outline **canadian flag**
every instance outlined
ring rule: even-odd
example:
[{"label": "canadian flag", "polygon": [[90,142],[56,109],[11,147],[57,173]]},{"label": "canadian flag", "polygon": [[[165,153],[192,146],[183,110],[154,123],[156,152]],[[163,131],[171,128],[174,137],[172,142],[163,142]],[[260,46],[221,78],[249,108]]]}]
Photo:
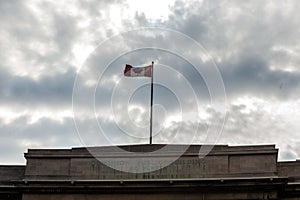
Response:
[{"label": "canadian flag", "polygon": [[152,75],[152,65],[151,65],[144,67],[133,67],[130,65],[126,64],[124,72],[124,75],[130,77],[136,77],[140,76],[145,77],[151,77]]}]

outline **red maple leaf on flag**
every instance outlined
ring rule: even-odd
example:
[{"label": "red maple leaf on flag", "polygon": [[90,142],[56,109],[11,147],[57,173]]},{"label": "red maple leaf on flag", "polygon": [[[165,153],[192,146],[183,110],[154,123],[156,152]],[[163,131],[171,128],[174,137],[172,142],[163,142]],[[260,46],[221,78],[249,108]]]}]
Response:
[{"label": "red maple leaf on flag", "polygon": [[139,73],[138,74],[142,72],[144,70],[141,68],[134,68],[132,69],[135,73]]}]

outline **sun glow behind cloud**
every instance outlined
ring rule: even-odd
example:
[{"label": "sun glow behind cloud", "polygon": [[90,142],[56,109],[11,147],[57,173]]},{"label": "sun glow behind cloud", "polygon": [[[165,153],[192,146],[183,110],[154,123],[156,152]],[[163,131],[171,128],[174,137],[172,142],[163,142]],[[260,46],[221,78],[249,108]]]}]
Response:
[{"label": "sun glow behind cloud", "polygon": [[144,13],[147,18],[147,19],[154,20],[162,20],[164,21],[168,19],[168,16],[170,13],[169,7],[174,4],[176,0],[166,0],[164,1],[160,0],[144,1],[128,0],[129,7],[132,13],[136,13],[134,12],[140,13]]}]

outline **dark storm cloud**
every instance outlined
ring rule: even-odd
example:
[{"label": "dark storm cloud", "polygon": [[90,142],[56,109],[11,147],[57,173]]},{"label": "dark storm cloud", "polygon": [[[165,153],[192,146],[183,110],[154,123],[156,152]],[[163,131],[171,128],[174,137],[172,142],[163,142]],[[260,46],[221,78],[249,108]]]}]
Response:
[{"label": "dark storm cloud", "polygon": [[276,98],[283,99],[281,100],[292,98],[299,98],[299,93],[295,92],[300,89],[300,72],[290,72],[282,70],[272,70],[270,69],[267,61],[260,55],[247,55],[244,57],[241,56],[237,61],[230,61],[226,63],[222,63],[223,67],[221,70],[226,88],[227,94],[231,96],[251,95],[256,96],[267,99]]},{"label": "dark storm cloud", "polygon": [[[297,53],[293,56],[281,51],[280,58],[278,55],[280,52],[273,50],[277,47],[284,47],[298,50],[300,43],[298,37],[300,30],[298,25],[300,22],[300,16],[299,11],[300,5],[298,1],[286,1],[274,4],[269,1],[252,1],[248,2],[242,1],[204,1],[200,3],[196,1],[179,1],[171,8],[172,12],[169,17],[169,21],[164,22],[163,25],[179,30],[195,39],[204,46],[215,61],[222,73],[228,95],[233,95],[237,96],[245,94],[257,95],[263,98],[273,97],[280,98],[299,98],[300,68],[300,62],[298,58]],[[292,71],[285,70],[292,66],[295,69]],[[289,10],[281,10],[282,6]],[[140,17],[137,17],[137,21],[140,21]],[[275,65],[275,69],[271,68]]]},{"label": "dark storm cloud", "polygon": [[70,68],[66,73],[58,74],[50,76],[45,76],[38,80],[34,80],[28,77],[15,76],[4,71],[1,71],[0,76],[0,93],[1,97],[0,101],[2,105],[10,106],[19,105],[29,107],[42,106],[46,106],[64,107],[70,105],[72,101],[72,93],[73,85],[76,74],[74,70]]}]

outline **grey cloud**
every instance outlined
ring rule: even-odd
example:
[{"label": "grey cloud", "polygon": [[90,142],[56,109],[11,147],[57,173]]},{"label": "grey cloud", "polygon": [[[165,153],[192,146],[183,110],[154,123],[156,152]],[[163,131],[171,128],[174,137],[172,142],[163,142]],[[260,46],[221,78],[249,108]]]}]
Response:
[{"label": "grey cloud", "polygon": [[222,135],[219,141],[220,142],[232,144],[262,144],[260,143],[276,144],[280,149],[280,155],[279,159],[284,160],[291,159],[291,157],[287,156],[287,152],[293,153],[295,158],[300,156],[298,152],[299,140],[299,133],[295,129],[291,127],[287,130],[287,119],[282,118],[281,113],[279,113],[272,115],[272,113],[265,112],[263,105],[255,105],[254,108],[250,109],[245,105],[232,105],[228,112],[228,115]]},{"label": "grey cloud", "polygon": [[[295,47],[300,46],[298,41],[299,29],[299,3],[295,1],[286,1],[287,5],[291,2],[292,8],[287,12],[281,11],[282,3],[273,10],[267,8],[267,2],[255,1],[248,2],[234,1],[203,1],[202,5],[198,2],[177,1],[172,8],[172,13],[167,21],[150,21],[141,13],[137,13],[134,21],[126,19],[120,19],[128,29],[138,26],[156,25],[160,27],[174,28],[185,33],[195,39],[205,47],[210,55],[215,59],[223,77],[228,94],[231,99],[244,95],[257,96],[264,99],[276,98],[283,102],[289,99],[298,99],[300,73],[298,56],[286,53],[282,50],[274,51],[273,46]],[[114,26],[106,15],[106,9],[112,4],[122,6],[126,8],[126,4],[119,1],[92,1],[85,3],[78,1],[73,3],[81,7],[81,11],[77,16],[73,16],[66,12],[58,12],[51,3],[42,3],[37,7],[45,13],[45,21],[36,18],[23,1],[1,1],[0,9],[3,14],[0,21],[3,26],[0,49],[1,65],[3,69],[0,74],[0,101],[2,106],[23,105],[26,109],[35,106],[43,106],[49,109],[60,109],[60,106],[71,106],[73,84],[76,74],[73,64],[72,48],[77,41],[94,45],[115,33]],[[292,139],[286,138],[286,133],[292,138],[296,138],[297,134],[283,128],[279,121],[272,119],[261,110],[253,111],[249,113],[244,112],[246,105],[230,107],[227,122],[219,142],[234,144],[255,143],[275,143],[284,149],[280,159],[288,159],[297,155],[299,141],[292,142]],[[1,144],[3,151],[8,150],[11,157],[32,147],[26,141],[36,142],[46,147],[53,147],[81,145],[75,140],[71,139],[75,133],[73,121],[68,118],[62,123],[48,119],[41,119],[34,124],[27,124],[28,119],[24,117],[16,120],[10,124],[1,124]],[[122,76],[124,64],[128,62],[133,65],[138,64],[150,63],[152,59],[157,59],[161,63],[172,67],[183,75],[193,87],[203,104],[209,104],[209,94],[203,78],[184,60],[168,53],[156,51],[141,51],[126,55],[113,62],[107,73],[107,77],[114,75]],[[169,138],[176,135],[174,142],[190,142],[194,128],[199,124],[198,137],[196,141],[201,142],[209,122],[204,120],[199,122],[191,122],[175,123],[156,138],[156,142],[169,142]],[[173,45],[185,47],[184,44],[163,36],[149,37],[135,35],[126,41],[126,47],[137,44],[147,44],[151,46],[162,42],[166,43],[166,50]],[[135,143],[147,141],[124,135],[114,122],[100,118],[104,129],[111,133],[112,140],[116,143]],[[114,85],[110,83],[99,85],[96,92],[96,105],[100,112],[110,104],[110,95]],[[155,101],[164,105],[171,113],[178,108],[178,103],[168,91],[161,87],[155,87]],[[114,53],[109,49],[102,49],[95,59],[86,62],[92,66],[86,73],[97,79],[100,75],[96,73],[97,68],[102,67],[102,60]],[[14,67],[35,70],[35,66],[43,66],[38,80],[34,80],[29,77],[16,76],[7,69]],[[133,103],[141,104],[148,108],[147,88],[136,95]],[[53,51],[43,54],[34,46],[29,45],[38,42],[53,47]],[[19,60],[22,66],[14,65],[9,61],[10,55],[19,52],[24,61]],[[81,86],[77,92],[81,92],[81,104],[86,100],[91,101],[95,99],[86,99],[88,92],[86,86]],[[83,130],[92,132],[89,126],[91,119],[82,119]],[[160,77],[173,84],[174,76],[161,72]],[[90,24],[81,29],[78,24],[81,19],[90,19]],[[182,92],[186,98],[181,103],[188,105],[192,96],[184,90]],[[207,111],[210,115],[210,119],[220,117],[219,113],[212,109]],[[284,70],[287,64],[295,67],[294,72]],[[179,81],[172,85],[182,89],[182,82]],[[14,149],[5,144],[10,143],[19,145]],[[142,135],[149,134],[142,132],[136,133],[134,128],[131,132]],[[2,153],[1,157],[4,163],[7,158]],[[147,113],[143,113],[142,118],[147,120]],[[120,114],[128,111],[123,107]],[[271,68],[274,63],[278,65],[275,69]],[[114,48],[121,48],[119,43]],[[19,140],[26,143],[19,144]],[[191,110],[196,109],[190,105]],[[229,16],[236,13],[235,17]],[[126,86],[132,87],[133,83]],[[155,121],[156,127],[159,122]]]},{"label": "grey cloud", "polygon": [[[228,111],[227,121],[220,138],[215,137],[217,144],[228,144],[233,145],[267,143],[275,143],[280,149],[280,160],[293,159],[300,156],[297,152],[298,148],[297,133],[294,129],[286,130],[281,118],[276,116],[275,117],[265,113],[262,107],[258,106],[249,111],[247,105],[242,104],[240,105],[232,105]],[[91,114],[91,118],[81,119],[81,127],[78,135],[75,130],[75,126],[72,118],[65,118],[63,122],[55,121],[45,118],[42,119],[33,124],[28,124],[29,119],[26,117],[19,118],[9,124],[1,123],[1,141],[5,142],[1,146],[4,152],[9,151],[11,156],[18,157],[18,163],[22,161],[20,152],[24,152],[28,148],[36,148],[35,144],[39,144],[46,148],[55,148],[69,146],[84,146],[85,144],[78,141],[78,137],[82,137],[84,141],[88,140],[89,132],[97,132],[101,130],[97,129],[90,129],[90,125],[94,120]],[[212,108],[207,108],[206,111],[209,115],[209,118],[193,122],[194,121],[173,122],[171,126],[162,130],[154,139],[155,143],[167,143],[171,141],[174,143],[203,143],[206,138],[207,130],[211,122],[220,117],[220,114]],[[104,118],[98,118],[103,131],[113,144],[129,144],[147,142],[147,139],[140,139],[149,135],[148,131],[139,132],[134,128],[129,129],[129,135],[122,131],[114,121],[102,119]],[[162,121],[155,115],[154,127],[159,126]],[[9,148],[4,144],[10,142],[17,145],[15,148]],[[11,162],[3,153],[1,162]],[[97,145],[111,145],[100,139]],[[121,124],[132,123],[121,118]],[[140,115],[137,109],[134,114],[136,116]],[[95,140],[100,138],[91,138]]]},{"label": "grey cloud", "polygon": [[[31,70],[34,74],[38,66],[42,66],[48,70],[46,70],[48,74],[53,70],[55,70],[55,65],[65,65],[66,68],[71,66],[66,64],[63,59],[70,55],[71,42],[77,41],[75,35],[79,33],[75,29],[75,21],[67,16],[60,16],[56,14],[54,10],[49,9],[45,4],[43,8],[44,10],[43,16],[39,18],[34,14],[24,2],[10,1],[1,1],[0,7],[5,10],[5,15],[1,19],[1,23],[6,29],[2,31],[8,35],[1,40],[5,41],[4,45],[1,48],[3,59],[2,65],[6,66],[8,68],[22,68]],[[10,62],[8,58],[18,55],[22,56],[15,59],[20,59],[17,64],[21,66],[15,66]],[[38,47],[40,44],[46,47],[46,54],[40,52]],[[53,51],[47,51],[53,47]],[[33,66],[23,66],[25,65],[35,65]],[[10,54],[16,54],[14,55],[8,55]]]},{"label": "grey cloud", "polygon": [[[172,8],[172,13],[169,17],[169,21],[162,23],[162,26],[170,27],[183,32],[195,39],[203,45],[217,62],[222,73],[228,94],[236,96],[246,94],[257,95],[263,98],[267,98],[271,96],[279,99],[286,98],[299,98],[298,92],[300,76],[298,67],[300,63],[295,56],[281,56],[279,61],[278,55],[274,52],[272,48],[278,46],[289,47],[299,47],[300,44],[297,39],[300,32],[298,24],[300,19],[298,10],[300,7],[299,1],[289,1],[276,3],[273,8],[268,8],[268,1],[263,2],[259,1],[243,2],[239,1],[218,1],[218,3],[210,1],[197,2],[185,1],[177,1]],[[297,69],[296,73],[283,70],[291,65]],[[285,7],[290,8],[288,12],[281,9],[281,7]],[[279,65],[275,70],[271,68],[274,64]]]},{"label": "grey cloud", "polygon": [[238,60],[234,61],[230,61],[226,63],[222,63],[224,67],[221,70],[225,84],[227,93],[230,96],[252,95],[267,99],[278,98],[280,99],[299,98],[299,93],[295,92],[299,90],[300,82],[300,72],[291,72],[280,70],[272,70],[270,69],[267,61],[260,55],[250,55],[246,56],[240,56]]},{"label": "grey cloud", "polygon": [[[101,30],[106,30],[103,26],[108,27],[109,21],[105,15],[109,6],[114,5],[123,4],[119,1],[90,1],[86,4],[81,1],[73,1],[71,6],[76,5],[80,6],[80,12],[75,15],[63,8],[56,7],[55,3],[43,2],[31,2],[13,1],[0,1],[0,8],[2,15],[0,22],[3,28],[0,38],[3,42],[0,48],[2,61],[0,65],[2,69],[0,75],[1,89],[2,97],[0,101],[4,105],[20,104],[24,106],[71,106],[73,85],[76,74],[73,64],[75,59],[72,53],[72,49],[75,44],[82,42],[90,44],[104,38],[97,28],[101,24]],[[91,19],[91,24],[84,29],[77,25],[83,19]],[[21,69],[30,75],[28,76],[15,75],[14,71]],[[90,32],[96,34],[88,38],[82,38],[85,34]],[[36,14],[31,8],[32,5],[37,8],[40,14]],[[45,46],[45,52],[39,52],[39,45]],[[38,74],[38,80],[31,79],[31,75]],[[10,62],[13,57],[16,62]]]},{"label": "grey cloud", "polygon": [[12,105],[35,106],[50,106],[61,107],[70,106],[72,101],[72,93],[73,85],[76,74],[75,70],[71,69],[65,73],[53,75],[54,76],[45,76],[39,80],[35,81],[30,78],[26,77],[22,77],[14,76],[4,71],[0,72],[0,89],[1,97],[0,101],[2,105]]},{"label": "grey cloud", "polygon": [[[109,20],[107,13],[110,12],[106,9],[113,5],[116,6],[123,4],[118,1],[89,1],[88,5],[80,1],[72,1],[72,6],[80,6],[80,13],[72,13],[66,8],[58,8],[56,3],[42,2],[31,2],[13,1],[0,1],[0,8],[2,15],[0,22],[2,27],[0,40],[2,44],[0,47],[2,61],[1,66],[7,68],[20,68],[33,74],[42,74],[40,75],[60,73],[67,70],[68,68],[73,67],[75,58],[72,51],[75,44],[88,45],[96,46],[99,42],[107,37],[106,33],[107,29],[111,29]],[[86,27],[80,27],[79,24],[90,19],[90,24]],[[30,7],[34,6],[38,10],[38,14]],[[16,62],[11,62],[12,54]],[[42,52],[39,48],[43,48]]]},{"label": "grey cloud", "polygon": [[[299,134],[295,128],[286,129],[286,120],[284,120],[280,114],[274,116],[270,113],[266,113],[261,105],[256,105],[254,109],[249,109],[247,105],[242,104],[240,105],[231,105],[229,109],[228,109],[226,122],[220,135],[216,134],[214,138],[214,144],[244,145],[249,144],[275,144],[280,149],[279,160],[294,160],[300,157],[299,150]],[[215,119],[220,117],[219,113],[212,108],[207,108],[206,110],[209,114],[209,118],[195,122],[190,121],[178,122],[173,122],[171,126],[162,131],[155,139],[156,142],[167,142],[171,140],[175,143],[188,143],[192,142],[197,144],[201,144],[206,141],[207,131],[210,126],[214,126]],[[197,125],[199,129],[196,129]],[[195,140],[192,140],[193,136]]]},{"label": "grey cloud", "polygon": [[[74,44],[81,43],[91,45],[95,45],[109,34],[113,32],[109,30],[110,21],[105,14],[107,8],[113,4],[118,5],[120,1],[91,1],[87,4],[83,4],[82,1],[72,1],[72,5],[77,4],[81,4],[81,13],[75,16],[63,11],[65,8],[57,8],[53,3],[41,2],[12,1],[1,1],[0,5],[1,17],[0,22],[1,26],[0,47],[1,68],[0,79],[0,102],[1,106],[11,111],[15,110],[16,106],[20,110],[37,110],[41,107],[55,113],[62,109],[71,108],[73,83],[75,79],[76,73],[73,65],[74,57],[72,50]],[[47,118],[43,118],[32,124],[28,123],[30,116],[21,116],[13,121],[9,124],[2,122],[0,124],[1,163],[20,163],[24,162],[23,155],[27,148],[54,148],[70,146],[77,146],[82,144],[78,140],[73,119],[65,117],[63,122],[55,121]],[[83,19],[91,19],[91,24],[85,28],[79,28],[78,23]],[[29,3],[34,3],[40,13],[40,15],[31,10]],[[36,80],[31,78],[31,74],[39,76]],[[40,51],[40,47],[45,48],[45,52]],[[25,76],[18,71],[26,71]]]}]

